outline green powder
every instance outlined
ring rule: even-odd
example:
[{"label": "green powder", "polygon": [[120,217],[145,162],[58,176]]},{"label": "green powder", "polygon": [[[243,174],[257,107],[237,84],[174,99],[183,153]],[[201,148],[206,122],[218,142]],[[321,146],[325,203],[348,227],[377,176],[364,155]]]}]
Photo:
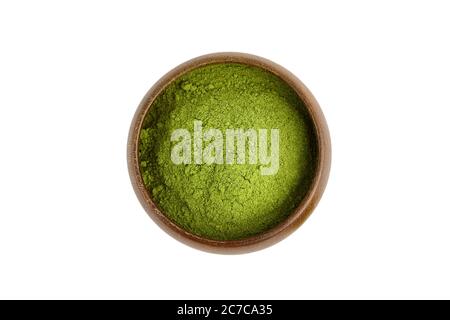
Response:
[{"label": "green powder", "polygon": [[[144,122],[140,136],[139,152],[141,171],[145,185],[158,207],[176,224],[194,234],[216,240],[230,240],[246,238],[268,230],[286,218],[301,201],[309,189],[315,170],[316,141],[310,117],[295,92],[277,76],[260,68],[234,63],[206,65],[191,71],[172,82],[155,100]],[[229,128],[279,129],[279,169],[274,175],[261,175],[261,163],[253,164],[216,164],[174,164],[171,158],[172,149],[176,143],[170,139],[175,129],[186,128],[189,132],[194,133],[194,121],[202,121],[203,129],[214,128],[224,132]]]}]

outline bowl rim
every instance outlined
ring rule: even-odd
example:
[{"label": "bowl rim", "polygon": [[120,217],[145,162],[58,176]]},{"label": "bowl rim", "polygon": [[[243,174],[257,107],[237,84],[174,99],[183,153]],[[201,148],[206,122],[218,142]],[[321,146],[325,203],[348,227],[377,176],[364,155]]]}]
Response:
[{"label": "bowl rim", "polygon": [[[196,57],[185,62],[172,69],[159,79],[148,91],[140,103],[133,118],[128,136],[127,153],[128,170],[132,185],[137,197],[147,213],[154,222],[171,236],[181,242],[194,248],[213,253],[230,254],[246,253],[266,248],[282,240],[288,236],[305,222],[317,205],[325,189],[329,175],[331,163],[331,142],[328,127],[320,106],[308,88],[292,73],[280,65],[265,58],[247,53],[237,52],[217,52]],[[140,170],[139,159],[139,136],[145,117],[150,109],[152,104],[158,95],[173,81],[182,75],[194,69],[207,65],[221,63],[239,63],[262,68],[276,75],[290,86],[297,94],[305,106],[311,118],[315,130],[317,147],[316,170],[310,189],[302,200],[287,218],[270,229],[254,236],[237,240],[214,240],[201,237],[186,231],[173,222],[158,208],[144,184]]]}]

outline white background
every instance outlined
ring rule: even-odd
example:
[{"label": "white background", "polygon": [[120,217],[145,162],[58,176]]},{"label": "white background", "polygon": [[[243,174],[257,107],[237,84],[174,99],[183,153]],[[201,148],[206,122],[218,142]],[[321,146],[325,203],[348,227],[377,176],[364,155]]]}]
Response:
[{"label": "white background", "polygon": [[[450,126],[450,8],[447,1],[291,1],[225,1],[80,1],[3,1],[0,5],[0,298],[426,298],[450,298],[450,206],[449,202]],[[171,239],[150,220],[138,202],[130,184],[126,164],[126,143],[130,122],[140,100],[152,84],[171,68],[195,56],[216,51],[242,51],[266,57],[290,69],[310,88],[319,101],[328,120],[333,144],[332,172],[325,195],[311,218],[293,235],[271,248],[247,255],[223,256],[196,251]]]}]

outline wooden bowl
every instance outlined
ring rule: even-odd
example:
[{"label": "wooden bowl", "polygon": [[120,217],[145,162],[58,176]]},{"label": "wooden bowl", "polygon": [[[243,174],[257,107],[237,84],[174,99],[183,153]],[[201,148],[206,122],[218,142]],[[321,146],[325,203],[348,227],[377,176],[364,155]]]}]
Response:
[{"label": "wooden bowl", "polygon": [[[310,215],[322,196],[328,179],[331,161],[331,146],[328,128],[325,119],[318,103],[312,94],[307,88],[296,76],[276,63],[260,57],[248,54],[231,52],[223,52],[204,55],[185,62],[167,73],[148,91],[139,106],[132,121],[128,141],[128,166],[130,178],[137,197],[148,214],[160,227],[176,239],[195,248],[210,252],[227,254],[244,253],[258,250],[272,245],[285,238],[301,225]],[[308,192],[293,212],[285,220],[274,227],[255,236],[238,240],[231,240],[223,241],[207,239],[193,234],[181,228],[170,220],[157,206],[144,185],[140,170],[138,155],[139,136],[144,119],[156,97],[174,80],[183,74],[202,66],[218,63],[231,63],[229,62],[245,64],[262,68],[271,72],[286,82],[296,92],[310,114],[315,131],[317,143],[316,172]]]}]

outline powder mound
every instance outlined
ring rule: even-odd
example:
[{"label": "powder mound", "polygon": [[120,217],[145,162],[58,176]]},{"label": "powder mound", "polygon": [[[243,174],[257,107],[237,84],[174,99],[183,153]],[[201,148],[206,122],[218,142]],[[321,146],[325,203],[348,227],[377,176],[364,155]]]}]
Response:
[{"label": "powder mound", "polygon": [[[294,91],[274,74],[259,68],[235,63],[225,63],[205,66],[191,71],[175,80],[157,97],[145,119],[140,135],[139,154],[141,171],[144,183],[157,206],[176,224],[194,234],[216,240],[232,240],[246,238],[268,230],[286,218],[304,197],[309,189],[314,174],[316,159],[316,140],[311,120],[302,103]],[[194,121],[201,121],[204,129],[217,129],[223,132],[230,128],[257,129],[279,129],[279,169],[275,175],[261,175],[260,164],[204,164],[174,164],[171,158],[171,152],[175,142],[170,140],[174,130],[184,128],[192,133]]]}]

